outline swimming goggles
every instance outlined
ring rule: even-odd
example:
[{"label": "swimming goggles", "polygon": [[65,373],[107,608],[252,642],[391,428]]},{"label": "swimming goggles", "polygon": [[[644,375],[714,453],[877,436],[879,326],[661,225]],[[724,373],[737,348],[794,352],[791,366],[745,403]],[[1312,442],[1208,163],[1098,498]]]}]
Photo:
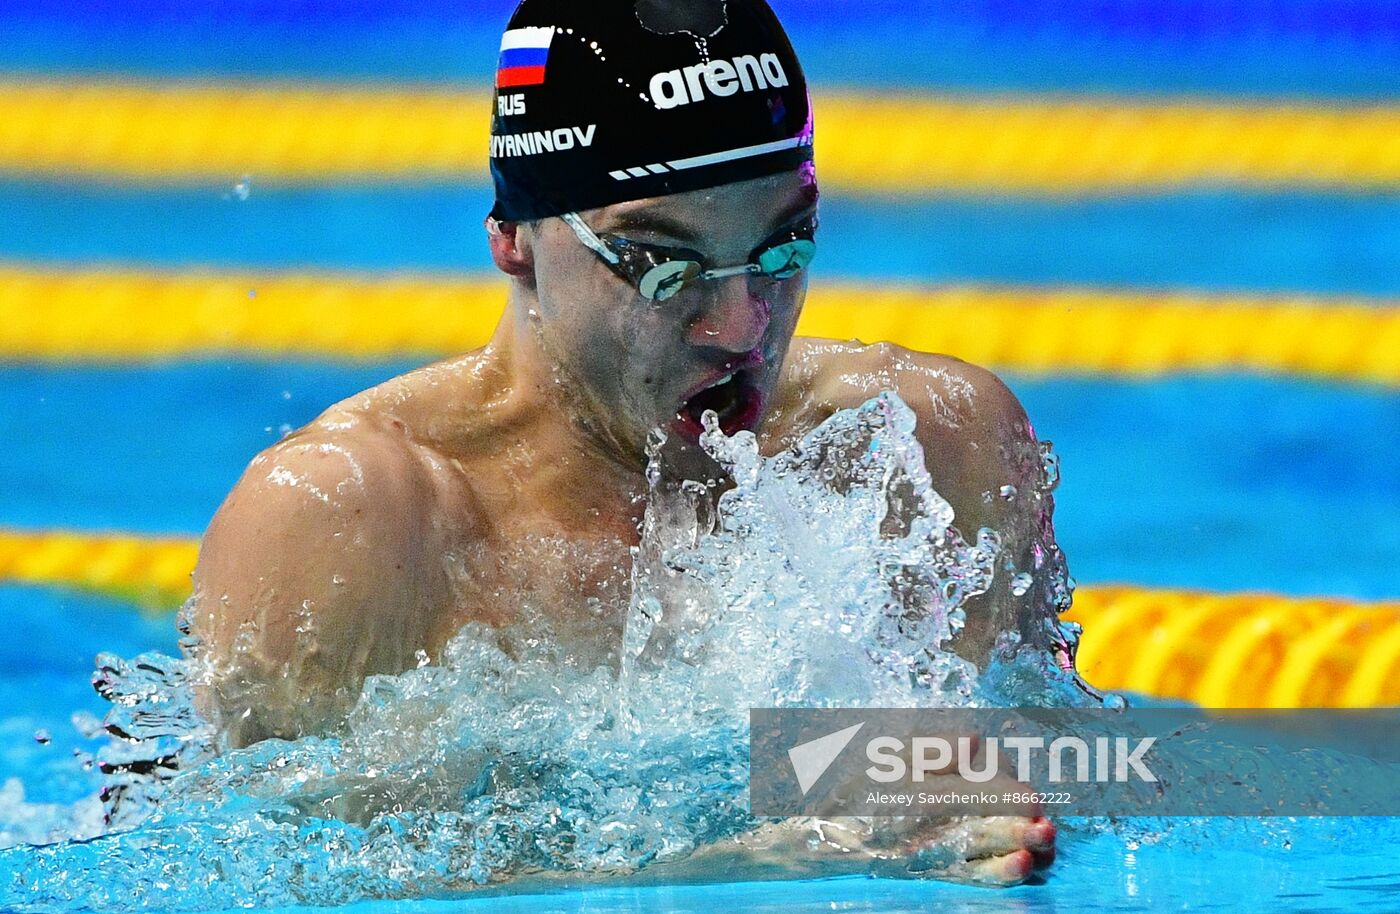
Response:
[{"label": "swimming goggles", "polygon": [[577,213],[565,213],[559,217],[571,227],[581,242],[596,254],[620,277],[636,287],[644,298],[654,301],[666,301],[696,281],[716,280],[743,275],[763,275],[775,280],[787,280],[807,267],[815,257],[817,218],[814,214],[772,236],[752,252],[748,263],[730,267],[708,269],[704,256],[690,249],[642,243],[616,235],[595,233]]}]

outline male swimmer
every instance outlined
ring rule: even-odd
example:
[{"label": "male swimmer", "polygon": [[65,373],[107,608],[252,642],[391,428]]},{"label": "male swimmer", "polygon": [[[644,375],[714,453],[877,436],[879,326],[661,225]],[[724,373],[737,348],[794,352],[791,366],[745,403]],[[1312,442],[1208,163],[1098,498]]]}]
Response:
[{"label": "male swimmer", "polygon": [[[763,0],[523,0],[504,33],[489,158],[498,197],[486,227],[494,263],[511,280],[506,312],[485,348],[398,377],[341,403],[257,457],[211,522],[200,553],[190,622],[214,673],[199,695],[232,746],[330,731],[340,723],[369,674],[396,674],[434,657],[468,621],[508,628],[527,607],[547,607],[550,630],[580,665],[615,660],[627,601],[630,547],[637,545],[647,489],[645,445],[652,429],[665,430],[664,463],[685,478],[713,478],[719,471],[696,445],[702,412],[714,409],[725,433],[752,429],[766,454],[778,451],[838,411],[893,389],[915,410],[934,485],[954,508],[962,531],[994,527],[1017,566],[1025,568],[1050,519],[1028,500],[992,497],[1008,484],[1029,491],[1042,472],[1033,431],[1018,401],[993,374],[948,356],[794,336],[817,243],[818,186],[813,161],[813,122],[803,72],[783,29]],[[1054,826],[1044,819],[999,818],[912,829],[894,852],[912,860],[935,845],[958,851],[935,875],[993,884],[1017,883],[1053,858]],[[957,650],[981,664],[997,630],[1026,609],[999,571],[992,591],[972,600]],[[795,869],[815,850],[803,838],[786,848]],[[878,246],[892,226],[871,224],[867,243]]]}]

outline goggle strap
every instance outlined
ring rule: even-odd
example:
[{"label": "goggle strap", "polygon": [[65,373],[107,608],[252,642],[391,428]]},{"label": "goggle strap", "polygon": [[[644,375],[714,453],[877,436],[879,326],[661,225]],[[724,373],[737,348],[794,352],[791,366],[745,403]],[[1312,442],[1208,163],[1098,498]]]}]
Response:
[{"label": "goggle strap", "polygon": [[620,257],[599,238],[577,213],[563,213],[560,217],[565,223],[569,225],[583,244],[611,265],[616,266],[621,263]]}]

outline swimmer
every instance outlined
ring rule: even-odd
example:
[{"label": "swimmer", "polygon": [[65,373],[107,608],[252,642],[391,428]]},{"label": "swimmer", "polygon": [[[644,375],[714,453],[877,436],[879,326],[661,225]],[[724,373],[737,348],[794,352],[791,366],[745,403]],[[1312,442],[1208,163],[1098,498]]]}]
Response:
[{"label": "swimmer", "polygon": [[[948,356],[794,335],[817,245],[819,191],[813,157],[813,122],[803,72],[782,27],[764,0],[523,0],[504,33],[489,158],[497,195],[485,236],[496,266],[510,279],[506,312],[486,347],[397,377],[337,405],[255,458],[215,516],[203,540],[188,619],[214,674],[199,690],[201,706],[222,723],[226,746],[330,732],[342,721],[369,674],[395,674],[435,659],[466,622],[506,628],[522,622],[522,607],[547,607],[552,633],[581,666],[615,661],[627,604],[630,556],[645,508],[647,435],[664,429],[663,463],[680,478],[709,478],[720,472],[697,445],[702,412],[714,410],[725,433],[752,430],[766,454],[780,451],[835,413],[892,389],[913,407],[935,487],[954,507],[962,531],[996,528],[1013,563],[1026,569],[1049,528],[1048,501],[997,497],[1008,485],[1029,492],[1043,474],[1035,434],[1016,398],[994,374]],[[894,852],[926,857],[930,845],[960,849],[936,875],[989,884],[1016,884],[1053,858],[1054,826],[1044,819],[997,818],[915,828]],[[984,664],[998,630],[1022,617],[1035,592],[1016,594],[1000,573],[991,591],[970,601],[958,652]],[[798,869],[808,844],[770,841]],[[877,247],[899,226],[870,224],[866,243]],[[861,845],[858,829],[832,844]]]}]

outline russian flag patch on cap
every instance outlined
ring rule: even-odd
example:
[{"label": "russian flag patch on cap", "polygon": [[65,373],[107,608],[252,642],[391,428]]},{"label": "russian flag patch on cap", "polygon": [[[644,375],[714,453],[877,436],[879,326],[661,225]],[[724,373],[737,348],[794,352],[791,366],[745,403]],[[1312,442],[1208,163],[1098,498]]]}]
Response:
[{"label": "russian flag patch on cap", "polygon": [[555,32],[555,27],[529,27],[506,31],[503,36],[497,78],[497,89],[539,85],[544,84],[549,51]]}]

